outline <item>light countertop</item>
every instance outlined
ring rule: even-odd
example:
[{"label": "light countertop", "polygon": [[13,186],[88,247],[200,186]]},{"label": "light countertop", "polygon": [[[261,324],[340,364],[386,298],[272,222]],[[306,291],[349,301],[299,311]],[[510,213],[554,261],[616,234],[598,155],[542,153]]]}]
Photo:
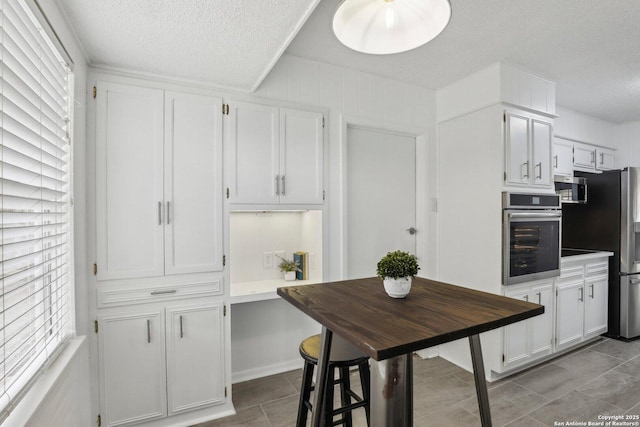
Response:
[{"label": "light countertop", "polygon": [[286,281],[282,279],[278,280],[267,280],[235,283],[231,283],[230,288],[230,303],[233,304],[243,303],[281,298],[276,293],[277,288],[287,286],[299,286],[319,283],[318,281],[308,280],[302,280]]}]

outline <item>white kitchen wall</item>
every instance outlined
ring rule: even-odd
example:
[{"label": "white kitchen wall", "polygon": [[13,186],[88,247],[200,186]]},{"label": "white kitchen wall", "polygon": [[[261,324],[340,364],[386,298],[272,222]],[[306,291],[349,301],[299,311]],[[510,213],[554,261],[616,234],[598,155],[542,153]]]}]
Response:
[{"label": "white kitchen wall", "polygon": [[375,124],[374,128],[401,130],[406,128],[408,132],[424,133],[424,137],[418,139],[417,154],[417,210],[418,228],[423,230],[417,243],[417,256],[425,260],[420,275],[431,275],[435,267],[430,254],[435,253],[435,239],[430,237],[435,231],[433,216],[428,213],[434,209],[435,169],[435,93],[431,90],[354,70],[317,62],[284,54],[256,92],[256,96],[296,103],[329,108],[328,127],[329,136],[328,159],[329,184],[326,203],[329,209],[329,232],[328,263],[328,280],[342,279],[344,257],[343,248],[343,195],[346,190],[343,186],[344,149],[343,128],[347,122],[355,121]]},{"label": "white kitchen wall", "polygon": [[315,268],[309,270],[310,280],[318,280],[322,278],[322,211],[289,212],[269,211],[266,212],[231,212],[230,217],[230,275],[232,287],[245,282],[264,280],[282,279],[282,274],[277,266],[282,261],[274,255],[271,268],[264,268],[263,259],[265,252],[273,253],[277,251],[283,251],[286,259],[291,260],[294,251],[304,251],[315,256]]},{"label": "white kitchen wall", "polygon": [[558,116],[554,121],[554,135],[568,139],[613,148],[617,148],[613,138],[615,125],[609,122],[586,115],[561,107],[557,107],[557,112]]}]

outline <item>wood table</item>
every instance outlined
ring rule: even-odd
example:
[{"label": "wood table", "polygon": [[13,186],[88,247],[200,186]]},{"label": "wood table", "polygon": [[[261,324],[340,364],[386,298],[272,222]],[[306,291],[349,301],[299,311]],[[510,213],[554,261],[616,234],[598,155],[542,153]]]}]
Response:
[{"label": "wood table", "polygon": [[371,404],[371,426],[412,426],[412,352],[467,337],[469,340],[481,421],[484,427],[492,426],[479,334],[544,313],[544,306],[458,286],[415,277],[409,294],[403,299],[390,298],[385,292],[380,278],[359,279],[311,285],[282,287],[277,290],[278,295],[323,325],[321,350],[319,355],[315,397],[312,414],[312,426],[319,427],[322,419],[321,399],[327,386],[327,367],[334,332],[372,358]]}]

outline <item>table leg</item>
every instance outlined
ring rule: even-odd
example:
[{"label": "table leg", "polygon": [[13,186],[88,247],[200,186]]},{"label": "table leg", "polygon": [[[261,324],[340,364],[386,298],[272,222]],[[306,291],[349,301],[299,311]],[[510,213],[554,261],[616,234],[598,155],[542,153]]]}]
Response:
[{"label": "table leg", "polygon": [[413,378],[412,353],[397,357],[380,361],[371,360],[371,376],[370,409],[371,427],[411,427],[413,415],[413,395],[412,390]]},{"label": "table leg", "polygon": [[[321,342],[316,375],[315,393],[314,400],[312,407],[311,427],[321,427],[323,408],[322,402],[328,386],[332,386],[332,381],[330,385],[327,377],[333,332],[325,327],[322,327]],[[328,419],[325,423],[331,425],[328,421],[333,421]]]},{"label": "table leg", "polygon": [[491,427],[492,425],[488,393],[483,362],[480,339],[479,334],[469,336],[469,339],[474,376],[479,409],[481,424],[484,427]]}]

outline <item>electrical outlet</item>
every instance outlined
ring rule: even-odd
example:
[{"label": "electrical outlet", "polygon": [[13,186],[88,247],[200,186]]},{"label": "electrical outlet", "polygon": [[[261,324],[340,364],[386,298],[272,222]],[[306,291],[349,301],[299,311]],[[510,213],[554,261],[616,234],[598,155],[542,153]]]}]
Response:
[{"label": "electrical outlet", "polygon": [[263,268],[266,269],[272,269],[274,266],[274,257],[273,252],[264,252],[263,255]]}]

